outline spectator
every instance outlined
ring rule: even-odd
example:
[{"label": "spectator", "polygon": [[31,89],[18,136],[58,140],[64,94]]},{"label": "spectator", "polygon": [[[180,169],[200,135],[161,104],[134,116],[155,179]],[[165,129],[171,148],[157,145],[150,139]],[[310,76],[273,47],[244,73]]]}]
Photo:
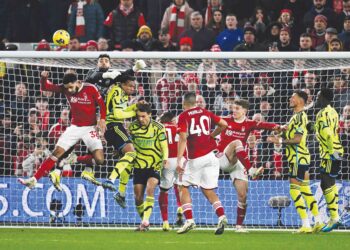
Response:
[{"label": "spectator", "polygon": [[183,80],[179,78],[176,71],[177,71],[176,62],[168,60],[166,63],[165,73],[163,77],[157,81],[156,86],[156,95],[158,98],[158,102],[162,106],[158,109],[162,113],[169,111],[176,113],[181,111],[181,105],[182,101],[181,99],[183,92],[187,90],[186,86]]},{"label": "spectator", "polygon": [[182,37],[179,42],[179,50],[182,51],[192,51],[193,43],[192,38],[188,37]]},{"label": "spectator", "polygon": [[27,86],[25,83],[21,82],[16,84],[15,89],[15,94],[11,101],[11,111],[13,116],[17,123],[23,123],[25,119],[23,118],[28,114],[28,110],[32,107],[34,102],[33,99],[28,96]]},{"label": "spectator", "polygon": [[50,51],[51,49],[50,44],[44,39],[42,39],[38,44],[35,50],[38,51]]},{"label": "spectator", "polygon": [[200,94],[199,85],[199,80],[195,73],[185,72],[182,76],[182,77],[184,80],[184,82],[188,91],[195,92],[197,96],[198,95]]},{"label": "spectator", "polygon": [[152,44],[151,50],[162,51],[175,51],[177,50],[175,46],[171,43],[170,35],[168,29],[165,28],[161,28],[158,34],[158,41]]},{"label": "spectator", "polygon": [[86,1],[80,0],[79,1],[72,3],[68,11],[69,15],[70,14],[68,22],[68,32],[73,36],[78,37],[81,42],[86,42],[89,40],[97,40],[103,36],[103,21],[104,15],[102,9],[100,5],[97,1],[93,0]]},{"label": "spectator", "polygon": [[315,51],[312,47],[312,39],[310,35],[306,33],[302,33],[304,34],[301,34],[299,41],[299,51]]},{"label": "spectator", "polygon": [[80,51],[81,49],[81,47],[79,38],[75,37],[71,37],[71,38],[68,45],[68,51]]},{"label": "spectator", "polygon": [[[349,16],[344,17],[343,28],[343,32],[339,34],[338,38],[342,41],[343,45],[345,51],[350,51],[350,15]],[[348,1],[349,5],[350,5],[350,0]],[[350,14],[350,11],[349,13]]]},{"label": "spectator", "polygon": [[350,119],[350,104],[347,104],[343,107],[341,117],[340,115],[339,126],[340,131],[341,133],[344,129],[344,126],[345,120]]},{"label": "spectator", "polygon": [[244,29],[244,38],[243,43],[239,44],[240,45],[235,46],[234,51],[264,51],[264,49],[260,44],[256,42],[255,34],[256,34],[254,27],[250,26],[246,26]]},{"label": "spectator", "polygon": [[86,46],[86,51],[98,51],[98,44],[97,42],[93,40],[90,40],[86,43],[85,48]]},{"label": "spectator", "polygon": [[167,28],[169,31],[171,37],[171,41],[176,45],[178,42],[181,34],[186,30],[190,28],[190,17],[193,10],[188,4],[185,0],[174,0],[172,4],[168,7],[164,13],[163,18],[161,24],[161,28]]},{"label": "spectator", "polygon": [[279,51],[296,51],[299,49],[291,43],[291,41],[290,30],[287,28],[285,27],[281,29],[279,37],[278,50]]},{"label": "spectator", "polygon": [[317,15],[314,20],[314,28],[310,33],[310,34],[312,38],[312,48],[316,49],[316,47],[321,45],[324,43],[325,39],[325,34],[327,26],[327,19],[325,16],[321,15]]},{"label": "spectator", "polygon": [[334,108],[338,111],[336,112],[341,112],[341,108],[345,106],[348,103],[350,94],[350,90],[348,87],[348,79],[343,75],[336,75],[333,79],[330,86],[328,87],[334,88],[334,98],[333,103],[334,101]]},{"label": "spectator", "polygon": [[332,27],[337,27],[337,23],[336,16],[335,12],[330,8],[325,6],[326,2],[326,0],[313,0],[313,5],[311,9],[307,12],[305,14],[303,19],[304,27],[307,28],[312,28],[314,23],[314,20],[317,15],[322,15],[326,17],[328,21],[328,25]]},{"label": "spectator", "polygon": [[227,14],[226,19],[226,26],[227,28],[216,37],[216,42],[220,47],[222,51],[233,51],[233,49],[236,45],[240,44],[243,40],[243,31],[239,28],[237,28],[237,19],[236,15],[232,14]]},{"label": "spectator", "polygon": [[290,29],[291,30],[293,26],[293,24],[292,11],[289,9],[282,9],[280,12],[280,17],[278,18],[278,22],[283,26],[281,27],[286,27]]},{"label": "spectator", "polygon": [[277,22],[272,22],[274,23],[270,23],[266,29],[266,38],[263,44],[263,46],[267,51],[268,47],[271,47],[271,45],[275,44],[274,48],[275,46],[276,48],[279,40],[279,38],[280,30],[282,29],[282,25],[281,24]]},{"label": "spectator", "polygon": [[106,38],[105,38],[102,37],[98,39],[97,43],[98,47],[98,51],[107,51],[109,50],[109,46],[108,42]]},{"label": "spectator", "polygon": [[201,95],[197,95],[196,98],[196,105],[201,108],[204,109],[206,109],[206,102],[205,98]]},{"label": "spectator", "polygon": [[216,36],[218,36],[225,28],[224,18],[223,13],[221,10],[215,10],[214,12],[213,10],[213,15],[211,19],[206,26],[206,28],[213,30]]},{"label": "spectator", "polygon": [[125,40],[135,38],[138,31],[141,26],[146,24],[144,17],[140,10],[135,6],[133,0],[120,0],[119,6],[111,12],[109,14],[103,24],[109,28],[110,37],[113,49],[121,49],[121,42]]},{"label": "spectator", "polygon": [[121,51],[136,51],[137,46],[136,46],[135,42],[129,39],[125,40],[120,43],[120,47]]},{"label": "spectator", "polygon": [[326,29],[325,34],[325,39],[324,43],[316,47],[316,51],[329,51],[329,44],[332,39],[337,38],[337,30],[334,28],[330,27]]},{"label": "spectator", "polygon": [[342,164],[342,171],[341,169],[342,174],[341,179],[344,180],[349,180],[350,178],[350,132],[350,116],[348,116],[344,122],[344,126],[343,130],[340,135],[340,140],[342,143],[344,150],[344,152]]},{"label": "spectator", "polygon": [[51,126],[51,127],[48,133],[49,143],[51,149],[53,149],[54,145],[55,145],[62,134],[67,128],[70,124],[69,109],[65,108],[63,109],[62,110],[58,122]]},{"label": "spectator", "polygon": [[208,5],[206,9],[205,10],[205,20],[204,18],[205,25],[208,25],[210,21],[213,17],[214,15],[214,11],[218,10],[223,11],[222,0],[208,0]]},{"label": "spectator", "polygon": [[[350,0],[343,0],[342,5],[343,8],[341,13],[339,15],[338,13],[339,22],[340,26],[345,22],[345,19],[350,17]],[[341,30],[342,27],[338,27],[340,28],[337,30]]]},{"label": "spectator", "polygon": [[22,165],[23,171],[22,176],[32,177],[35,171],[41,164],[50,154],[50,152],[48,148],[47,147],[47,143],[41,138],[36,138],[35,141],[35,147],[32,153],[31,153],[23,160]]},{"label": "spectator", "polygon": [[255,10],[254,16],[250,18],[249,23],[255,28],[256,32],[257,41],[262,42],[265,40],[265,33],[266,27],[269,23],[269,21],[268,17],[265,12],[263,8],[259,7],[258,6]]},{"label": "spectator", "polygon": [[333,38],[329,43],[329,51],[333,52],[334,51],[343,51],[343,45],[341,41],[342,40],[340,40],[337,38]]},{"label": "spectator", "polygon": [[36,100],[35,106],[39,114],[38,118],[39,122],[41,125],[41,130],[44,131],[48,131],[50,122],[50,112],[48,108],[49,105],[48,100],[47,98],[39,97]]},{"label": "spectator", "polygon": [[156,42],[156,40],[152,37],[152,33],[150,28],[148,26],[144,25],[140,27],[138,32],[137,34],[137,38],[135,42],[142,50],[147,51],[151,51],[152,48]]},{"label": "spectator", "polygon": [[205,98],[207,106],[207,109],[218,115],[221,115],[221,113],[223,105],[223,101],[221,87],[219,83],[218,74],[215,72],[208,72],[206,75],[206,79],[204,84],[201,84],[201,92],[203,97]]},{"label": "spectator", "polygon": [[215,35],[213,31],[203,27],[203,19],[202,15],[198,12],[196,11],[191,14],[191,26],[188,30],[187,28],[180,36],[180,40],[182,37],[188,37],[192,38],[193,44],[192,50],[195,51],[200,51],[209,50],[214,43],[215,41]]}]

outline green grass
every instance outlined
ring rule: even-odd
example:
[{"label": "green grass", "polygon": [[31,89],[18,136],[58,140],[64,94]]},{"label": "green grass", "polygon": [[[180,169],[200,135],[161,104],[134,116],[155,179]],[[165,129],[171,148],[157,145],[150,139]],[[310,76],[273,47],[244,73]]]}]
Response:
[{"label": "green grass", "polygon": [[304,249],[302,250],[325,249],[331,250],[340,249],[350,249],[350,233],[346,232],[333,232],[328,234],[306,235],[296,235],[289,232],[251,232],[248,234],[238,234],[231,231],[226,231],[224,235],[218,236],[214,235],[212,231],[205,231],[195,230],[183,235],[177,235],[175,231],[165,233],[161,231],[137,232],[130,230],[85,230],[63,229],[0,229],[0,250],[7,250],[14,249],[18,250],[23,249],[29,250],[34,249],[60,249],[69,250],[84,249],[129,250],[136,249],[144,250],[148,249],[177,250],[194,250],[198,249],[203,250],[240,249],[277,249],[281,250],[290,249]]}]

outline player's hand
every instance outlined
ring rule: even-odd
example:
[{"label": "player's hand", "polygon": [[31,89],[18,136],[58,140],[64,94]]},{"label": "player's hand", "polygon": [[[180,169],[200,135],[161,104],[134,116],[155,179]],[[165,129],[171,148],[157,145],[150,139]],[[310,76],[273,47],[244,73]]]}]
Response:
[{"label": "player's hand", "polygon": [[169,166],[168,160],[163,160],[163,168],[168,168]]},{"label": "player's hand", "polygon": [[343,159],[341,155],[340,156],[339,152],[335,151],[334,152],[333,154],[330,154],[330,159],[333,161],[337,161],[335,160],[339,161],[342,161]]},{"label": "player's hand", "polygon": [[120,75],[121,75],[121,72],[117,70],[111,70],[113,71],[108,71],[102,74],[102,78],[107,79],[114,79]]},{"label": "player's hand", "polygon": [[144,60],[137,60],[134,65],[132,69],[133,69],[134,72],[138,72],[138,71],[143,69],[147,66]]},{"label": "player's hand", "polygon": [[178,163],[176,169],[177,173],[179,174],[183,174],[184,172],[184,168],[182,168],[181,164]]},{"label": "player's hand", "polygon": [[104,134],[106,130],[106,123],[104,119],[100,119],[98,123],[99,128],[102,134]]},{"label": "player's hand", "polygon": [[42,71],[41,73],[41,77],[44,78],[46,78],[47,79],[49,75],[49,72],[47,71]]}]

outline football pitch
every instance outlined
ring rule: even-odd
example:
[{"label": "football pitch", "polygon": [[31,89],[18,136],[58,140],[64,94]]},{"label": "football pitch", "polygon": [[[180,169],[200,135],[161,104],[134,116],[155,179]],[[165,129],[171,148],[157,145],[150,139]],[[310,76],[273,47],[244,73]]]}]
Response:
[{"label": "football pitch", "polygon": [[15,250],[24,249],[28,250],[35,249],[66,249],[70,250],[81,249],[113,249],[130,250],[135,249],[142,250],[151,249],[153,250],[158,249],[169,250],[174,249],[203,250],[240,249],[279,249],[283,250],[288,249],[332,249],[350,249],[350,232],[338,232],[303,235],[298,235],[283,231],[253,231],[247,234],[238,234],[233,231],[226,231],[223,235],[219,236],[214,235],[212,230],[195,230],[182,235],[177,235],[175,231],[165,232],[154,230],[146,232],[135,232],[131,230],[99,230],[53,229],[8,228],[0,228],[0,249],[4,250],[17,249]]}]

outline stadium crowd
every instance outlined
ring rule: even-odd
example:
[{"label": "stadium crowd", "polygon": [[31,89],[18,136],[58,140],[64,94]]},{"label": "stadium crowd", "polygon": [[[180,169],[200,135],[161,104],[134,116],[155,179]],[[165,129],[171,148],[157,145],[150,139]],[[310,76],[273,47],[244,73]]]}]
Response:
[{"label": "stadium crowd", "polygon": [[[72,0],[55,1],[51,0],[37,0],[15,1],[3,0],[0,4],[0,41],[8,43],[15,42],[38,42],[37,50],[51,50],[50,43],[54,32],[59,29],[66,29],[72,36],[70,44],[63,50],[76,51],[104,51],[111,50],[134,51],[208,51],[216,44],[216,50],[227,51],[350,51],[350,1],[346,0],[230,0],[142,0],[88,0],[84,1]],[[3,49],[17,49],[13,44],[2,44]]]},{"label": "stadium crowd", "polygon": [[[350,49],[350,1],[254,0],[237,1],[213,0],[208,1],[162,0],[146,1],[128,0],[114,1],[33,1],[1,1],[0,6],[1,17],[0,36],[4,42],[39,42],[36,50],[52,50],[49,43],[52,33],[59,28],[66,28],[72,36],[70,43],[66,49],[70,51],[89,50],[107,51],[111,50],[180,51],[328,51]],[[188,90],[195,91],[197,95],[197,105],[208,109],[218,115],[225,116],[230,114],[231,110],[228,100],[237,97],[249,100],[250,108],[248,115],[252,120],[274,122],[285,125],[291,115],[288,105],[288,99],[296,89],[302,89],[309,94],[307,113],[310,120],[314,120],[316,112],[314,105],[317,92],[323,87],[332,87],[335,92],[334,106],[340,115],[340,131],[345,152],[341,178],[349,179],[350,118],[349,87],[350,69],[318,70],[303,70],[305,61],[294,61],[294,70],[262,73],[254,71],[256,61],[232,60],[225,62],[238,73],[219,73],[220,62],[213,60],[203,60],[189,65],[170,60],[150,60],[146,62],[152,70],[165,70],[165,74],[150,72],[137,74],[138,87],[134,98],[143,98],[152,105],[154,118],[167,111],[181,113],[181,95]],[[69,110],[64,97],[40,90],[39,75],[45,67],[21,64],[11,65],[1,64],[0,81],[2,88],[0,92],[0,175],[30,176],[41,163],[69,123]],[[266,167],[262,179],[286,179],[288,169],[284,168],[282,146],[267,144],[265,139],[268,133],[256,131],[248,139],[251,164]],[[313,159],[311,170],[312,178],[316,177],[318,161],[316,140],[308,140]],[[63,68],[47,67],[54,82],[58,83],[63,75]],[[81,166],[66,165],[64,175],[80,176]],[[107,163],[99,173],[105,177],[112,167]],[[78,69],[80,79],[85,79],[88,70]],[[82,145],[77,151],[85,152],[86,148]],[[15,49],[8,44],[1,49]],[[131,61],[124,60],[125,66],[131,65]],[[34,164],[27,159],[34,155]],[[31,29],[26,28],[22,23],[28,23]],[[113,158],[112,154],[108,154],[107,160]],[[174,70],[183,72],[174,74]]]}]

